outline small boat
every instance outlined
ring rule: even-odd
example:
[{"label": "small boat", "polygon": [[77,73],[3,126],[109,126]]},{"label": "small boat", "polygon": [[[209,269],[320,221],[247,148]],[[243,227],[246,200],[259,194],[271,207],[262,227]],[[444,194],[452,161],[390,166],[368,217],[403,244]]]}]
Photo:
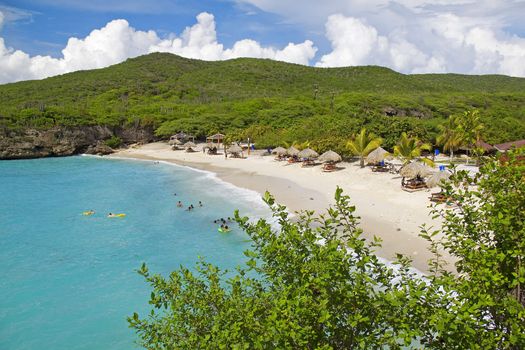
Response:
[{"label": "small boat", "polygon": [[231,231],[231,229],[230,228],[226,229],[222,227],[219,227],[218,230],[218,232],[223,233],[227,233]]},{"label": "small boat", "polygon": [[85,216],[90,216],[95,214],[95,211],[91,210],[87,211],[84,211],[82,214]]}]

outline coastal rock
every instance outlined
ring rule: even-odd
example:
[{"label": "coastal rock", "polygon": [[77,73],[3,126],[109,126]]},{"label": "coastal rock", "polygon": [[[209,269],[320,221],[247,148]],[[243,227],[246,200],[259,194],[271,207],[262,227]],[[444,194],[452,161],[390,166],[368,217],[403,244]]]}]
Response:
[{"label": "coastal rock", "polygon": [[19,131],[5,130],[0,130],[0,159],[16,159],[35,158],[55,156],[66,156],[83,153],[89,150],[91,154],[107,154],[114,151],[102,142],[114,136],[121,138],[124,144],[140,142],[150,142],[154,140],[153,128],[129,127],[120,127],[112,128],[105,126],[79,126],[77,127],[55,127],[47,130],[29,129]]},{"label": "coastal rock", "polygon": [[94,145],[89,146],[85,152],[87,154],[105,155],[113,153],[114,151],[113,149],[102,142],[98,141],[96,145],[92,146]]}]

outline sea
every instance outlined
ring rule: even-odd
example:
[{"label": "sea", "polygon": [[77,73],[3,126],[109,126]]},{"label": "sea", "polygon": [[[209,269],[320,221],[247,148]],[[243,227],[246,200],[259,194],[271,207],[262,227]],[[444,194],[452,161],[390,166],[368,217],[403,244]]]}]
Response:
[{"label": "sea", "polygon": [[[249,237],[233,223],[231,233],[219,233],[215,219],[232,217],[237,208],[241,214],[256,218],[269,217],[269,212],[257,193],[236,187],[220,180],[211,173],[161,162],[127,160],[88,156],[28,160],[0,161],[0,350],[43,349],[138,349],[135,332],[128,327],[126,317],[136,312],[144,316],[150,309],[148,302],[151,289],[136,271],[144,261],[152,272],[166,275],[182,266],[194,268],[200,258],[231,271],[246,261],[242,252],[251,247]],[[109,212],[126,214],[124,218],[107,218]],[[96,213],[88,217],[82,214],[92,209]],[[176,207],[179,200],[184,204],[183,208]],[[186,210],[191,203],[195,210]]]}]

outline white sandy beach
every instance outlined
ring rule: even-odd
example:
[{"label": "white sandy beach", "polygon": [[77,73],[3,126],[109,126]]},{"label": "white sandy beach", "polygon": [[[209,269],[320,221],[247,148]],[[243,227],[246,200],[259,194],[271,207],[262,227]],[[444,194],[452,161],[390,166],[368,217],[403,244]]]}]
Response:
[{"label": "white sandy beach", "polygon": [[110,157],[125,157],[141,159],[163,160],[217,173],[220,178],[237,186],[254,190],[262,194],[267,190],[273,194],[277,201],[285,205],[292,211],[304,209],[323,211],[332,203],[336,187],[341,186],[346,194],[351,195],[351,202],[357,206],[357,213],[361,218],[361,226],[369,239],[375,235],[383,239],[383,247],[377,252],[382,258],[391,259],[399,252],[413,258],[413,266],[423,272],[427,271],[427,261],[432,257],[427,249],[428,245],[426,241],[418,236],[422,224],[430,225],[439,228],[439,222],[432,219],[429,215],[429,190],[410,193],[401,190],[401,177],[388,173],[373,173],[370,168],[360,168],[358,163],[341,163],[342,170],[330,173],[321,172],[321,166],[303,168],[298,164],[291,164],[275,161],[273,156],[262,156],[258,153],[253,153],[246,159],[225,158],[224,155],[208,155],[201,152],[189,153],[182,151],[172,151],[168,143],[158,142],[116,152]]}]

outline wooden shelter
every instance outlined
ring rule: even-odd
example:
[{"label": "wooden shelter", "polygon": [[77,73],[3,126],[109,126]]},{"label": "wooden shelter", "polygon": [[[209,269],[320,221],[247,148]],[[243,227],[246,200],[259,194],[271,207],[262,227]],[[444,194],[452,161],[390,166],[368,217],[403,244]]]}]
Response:
[{"label": "wooden shelter", "polygon": [[494,148],[499,151],[502,152],[506,152],[511,149],[525,147],[525,139],[523,140],[518,140],[494,145]]},{"label": "wooden shelter", "polygon": [[206,140],[207,143],[214,143],[219,144],[223,143],[225,136],[226,135],[218,133],[207,137]]}]

